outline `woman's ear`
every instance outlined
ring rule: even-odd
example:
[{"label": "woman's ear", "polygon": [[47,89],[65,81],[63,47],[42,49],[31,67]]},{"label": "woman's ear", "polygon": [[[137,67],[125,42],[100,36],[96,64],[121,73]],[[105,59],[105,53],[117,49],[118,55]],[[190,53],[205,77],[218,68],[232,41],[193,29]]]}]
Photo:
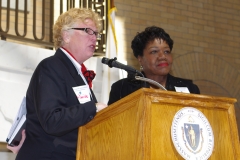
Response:
[{"label": "woman's ear", "polygon": [[142,58],[143,57],[139,56],[137,58],[141,67],[142,64]]},{"label": "woman's ear", "polygon": [[70,42],[70,36],[68,31],[63,31],[62,34],[63,41],[67,44]]}]

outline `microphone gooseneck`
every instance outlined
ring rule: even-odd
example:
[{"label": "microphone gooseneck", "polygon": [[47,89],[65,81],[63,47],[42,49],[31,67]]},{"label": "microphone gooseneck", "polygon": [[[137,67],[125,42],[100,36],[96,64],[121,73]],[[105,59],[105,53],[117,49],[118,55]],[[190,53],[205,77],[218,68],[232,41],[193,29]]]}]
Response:
[{"label": "microphone gooseneck", "polygon": [[122,69],[129,73],[129,72],[132,73],[137,73],[143,76],[143,74],[139,71],[127,65],[123,64],[119,62],[118,62],[116,57],[112,59],[109,59],[105,57],[102,58],[102,63],[107,65],[111,68],[113,67],[117,68]]},{"label": "microphone gooseneck", "polygon": [[153,80],[146,78],[138,76],[135,76],[135,79],[138,80],[142,81],[147,82],[154,85],[163,90],[166,90],[167,92],[167,89],[157,82]]}]

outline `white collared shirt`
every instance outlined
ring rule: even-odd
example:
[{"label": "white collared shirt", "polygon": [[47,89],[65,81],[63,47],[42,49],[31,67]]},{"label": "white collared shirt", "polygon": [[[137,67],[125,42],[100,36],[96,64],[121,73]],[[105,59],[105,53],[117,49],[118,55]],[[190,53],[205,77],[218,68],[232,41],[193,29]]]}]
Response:
[{"label": "white collared shirt", "polygon": [[91,98],[92,96],[89,85],[88,84],[81,70],[82,67],[81,66],[67,51],[65,49],[61,48],[60,48],[70,60],[75,67],[78,73],[78,75],[80,75],[84,82],[88,87]]},{"label": "white collared shirt", "polygon": [[81,70],[81,65],[70,55],[69,54],[67,51],[62,48],[60,48],[70,60],[72,62],[76,69],[78,73],[78,76],[79,74],[82,78],[85,84],[88,85],[88,84],[84,76],[83,75],[82,71]]},{"label": "white collared shirt", "polygon": [[92,96],[89,85],[88,84],[81,70],[82,67],[81,66],[74,58],[70,55],[69,54],[67,51],[62,48],[60,48],[70,60],[73,64],[75,67],[78,73],[78,75],[80,75],[84,82],[88,87],[91,98]]}]

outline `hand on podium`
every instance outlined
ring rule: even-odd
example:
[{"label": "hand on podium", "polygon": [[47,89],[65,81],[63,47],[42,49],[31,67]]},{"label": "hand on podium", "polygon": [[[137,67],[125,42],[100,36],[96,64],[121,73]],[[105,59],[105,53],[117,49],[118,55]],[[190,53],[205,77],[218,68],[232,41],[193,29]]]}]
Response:
[{"label": "hand on podium", "polygon": [[100,103],[96,103],[96,107],[97,111],[98,112],[107,107],[109,105],[107,105],[103,103],[99,102]]}]

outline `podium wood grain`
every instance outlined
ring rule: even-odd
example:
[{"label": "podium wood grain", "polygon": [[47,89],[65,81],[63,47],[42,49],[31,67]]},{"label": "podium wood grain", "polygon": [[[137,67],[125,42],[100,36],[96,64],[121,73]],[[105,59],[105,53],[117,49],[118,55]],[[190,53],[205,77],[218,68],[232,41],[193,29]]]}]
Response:
[{"label": "podium wood grain", "polygon": [[93,120],[84,126],[80,127],[79,130],[77,152],[77,160],[153,160],[164,159],[179,160],[183,159],[175,149],[171,139],[171,125],[175,114],[184,107],[193,107],[199,110],[205,115],[212,127],[214,135],[214,147],[213,152],[209,160],[224,160],[228,159],[235,160],[240,159],[240,152],[239,141],[234,108],[235,99],[233,98],[219,97],[181,93],[143,88],[122,99],[99,112]]}]

